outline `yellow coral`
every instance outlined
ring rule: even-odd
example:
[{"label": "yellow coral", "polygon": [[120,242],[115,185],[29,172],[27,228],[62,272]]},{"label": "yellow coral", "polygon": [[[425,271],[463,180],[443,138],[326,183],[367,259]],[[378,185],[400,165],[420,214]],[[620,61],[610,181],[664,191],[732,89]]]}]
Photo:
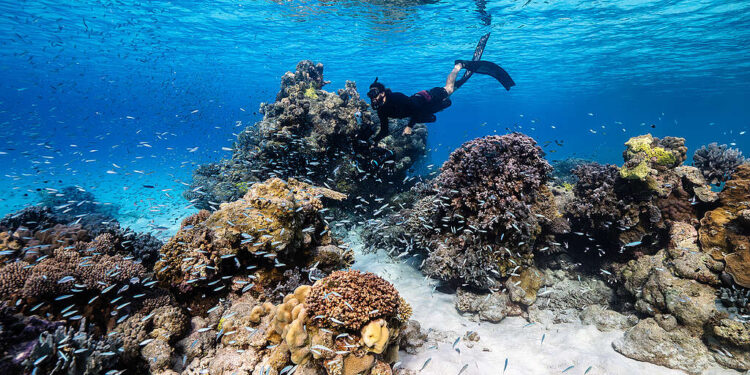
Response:
[{"label": "yellow coral", "polygon": [[644,160],[634,167],[629,168],[625,166],[621,167],[619,171],[622,178],[629,179],[645,180],[648,176],[652,169],[648,165],[647,161]]},{"label": "yellow coral", "polygon": [[313,99],[317,99],[318,97],[318,96],[314,87],[312,86],[311,86],[307,89],[306,89],[304,93],[305,97]]},{"label": "yellow coral", "polygon": [[369,351],[378,354],[382,353],[389,338],[389,331],[386,322],[382,318],[369,323],[362,328],[361,333],[361,340],[364,345],[369,348]]}]

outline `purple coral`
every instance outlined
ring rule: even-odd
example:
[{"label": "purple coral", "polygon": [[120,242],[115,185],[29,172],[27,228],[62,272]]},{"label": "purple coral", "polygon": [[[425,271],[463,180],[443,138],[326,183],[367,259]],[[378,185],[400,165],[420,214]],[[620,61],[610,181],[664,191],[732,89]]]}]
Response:
[{"label": "purple coral", "polygon": [[470,223],[484,230],[498,229],[502,232],[513,229],[513,224],[518,224],[520,231],[524,231],[528,220],[534,221],[529,205],[534,201],[540,189],[548,180],[548,174],[552,168],[544,158],[544,153],[532,138],[520,133],[512,133],[501,136],[489,136],[469,141],[453,152],[441,168],[441,172],[436,181],[438,194],[450,198],[453,214],[459,214],[467,218]]},{"label": "purple coral", "polygon": [[411,218],[405,224],[412,228],[398,235],[417,236],[413,242],[418,249],[427,255],[423,270],[427,274],[442,280],[459,283],[466,283],[478,288],[497,287],[497,279],[503,279],[520,267],[532,265],[534,248],[542,247],[548,250],[550,246],[538,246],[541,238],[556,215],[552,196],[546,185],[551,167],[544,158],[544,153],[532,138],[518,132],[501,136],[489,136],[469,141],[453,152],[441,169],[441,174],[435,179],[435,193],[421,199],[413,206]]},{"label": "purple coral", "polygon": [[712,184],[716,184],[726,182],[737,167],[745,162],[745,158],[740,150],[728,147],[726,144],[719,145],[714,142],[695,151],[693,158],[693,163],[702,173],[707,180]]}]

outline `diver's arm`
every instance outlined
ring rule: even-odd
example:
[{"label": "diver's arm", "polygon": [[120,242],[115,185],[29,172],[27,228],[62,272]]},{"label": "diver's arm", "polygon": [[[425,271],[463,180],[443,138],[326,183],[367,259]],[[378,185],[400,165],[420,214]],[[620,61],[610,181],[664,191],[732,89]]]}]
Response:
[{"label": "diver's arm", "polygon": [[378,116],[380,121],[380,129],[378,133],[374,139],[374,143],[376,144],[385,137],[389,134],[389,126],[388,117],[384,114],[380,114],[379,112]]}]

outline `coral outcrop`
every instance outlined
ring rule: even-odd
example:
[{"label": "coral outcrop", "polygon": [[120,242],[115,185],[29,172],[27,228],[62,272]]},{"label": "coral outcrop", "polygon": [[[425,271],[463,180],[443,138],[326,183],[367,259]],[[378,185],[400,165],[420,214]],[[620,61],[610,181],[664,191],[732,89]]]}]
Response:
[{"label": "coral outcrop", "polygon": [[[300,286],[283,298],[283,302],[276,304],[261,301],[247,294],[232,300],[222,312],[218,310],[210,315],[207,321],[193,323],[193,332],[183,341],[193,347],[204,347],[207,338],[216,338],[221,345],[187,356],[182,373],[190,374],[204,370],[217,374],[276,374],[288,372],[318,374],[392,374],[392,366],[398,359],[399,346],[401,342],[421,345],[418,326],[409,322],[410,308],[390,283],[372,274],[355,271],[337,271],[313,284]],[[174,370],[180,370],[184,366],[178,363]],[[201,339],[203,333],[208,335]]]},{"label": "coral outcrop", "polygon": [[750,165],[744,164],[738,167],[731,180],[727,181],[724,189],[719,195],[720,207],[706,213],[701,220],[701,226],[699,231],[702,250],[715,259],[726,263],[726,272],[731,275],[735,283],[744,287],[750,287]]},{"label": "coral outcrop", "polygon": [[746,161],[740,150],[729,147],[725,144],[719,145],[715,142],[702,147],[694,152],[693,159],[693,165],[700,170],[704,177],[712,184],[719,184],[726,181],[734,173],[735,169]]},{"label": "coral outcrop", "polygon": [[588,259],[598,259],[606,256],[632,257],[634,252],[653,251],[667,244],[671,223],[684,222],[696,225],[699,212],[715,202],[717,198],[699,171],[693,167],[679,165],[685,160],[686,149],[683,138],[667,137],[660,139],[647,135],[631,138],[626,144],[623,166],[592,164],[579,166],[574,172],[579,180],[573,188],[574,198],[566,208],[566,215],[574,229],[568,240],[589,255]]},{"label": "coral outcrop", "polygon": [[332,245],[337,245],[320,214],[323,207],[322,199],[326,197],[336,200],[344,199],[346,195],[324,188],[319,188],[291,179],[287,182],[277,178],[272,178],[265,182],[252,185],[243,198],[233,202],[223,204],[219,210],[213,213],[202,211],[184,220],[180,231],[162,247],[160,257],[154,268],[157,276],[165,285],[185,293],[197,290],[225,293],[232,284],[239,284],[244,292],[268,278],[279,278],[286,267],[312,265],[321,260],[325,260],[318,266],[329,267],[328,271],[346,267],[352,258],[351,253]]},{"label": "coral outcrop", "polygon": [[381,247],[401,246],[398,243],[408,243],[410,251],[425,256],[422,271],[429,276],[452,283],[465,283],[480,289],[501,288],[501,282],[533,264],[534,251],[552,251],[561,244],[553,241],[550,235],[562,220],[555,206],[552,193],[546,185],[551,167],[544,159],[544,153],[534,140],[520,133],[512,133],[501,136],[490,136],[469,141],[452,153],[429,189],[420,188],[419,198],[413,205],[398,212],[384,228],[390,234],[369,236],[378,240]]},{"label": "coral outcrop", "polygon": [[[426,127],[417,124],[410,136],[389,136],[382,140],[384,148],[374,147],[369,139],[376,130],[377,118],[360,97],[353,82],[347,82],[345,88],[335,93],[324,91],[323,65],[304,60],[298,63],[295,72],[288,72],[282,77],[281,86],[275,102],[260,105],[265,118],[241,132],[234,144],[232,158],[198,167],[194,173],[192,184],[184,196],[203,209],[217,210],[222,202],[233,201],[243,196],[251,184],[273,177],[305,179],[310,185],[325,186],[348,194],[353,198],[358,195],[374,194],[378,196],[393,193],[403,182],[407,171],[424,153],[426,141]],[[404,123],[393,121],[391,133],[400,135]]]}]

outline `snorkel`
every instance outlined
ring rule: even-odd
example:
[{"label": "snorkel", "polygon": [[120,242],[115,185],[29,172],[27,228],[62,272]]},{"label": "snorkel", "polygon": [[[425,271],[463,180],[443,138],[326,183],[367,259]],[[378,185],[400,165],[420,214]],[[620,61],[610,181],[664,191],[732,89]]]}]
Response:
[{"label": "snorkel", "polygon": [[369,86],[369,90],[367,94],[371,101],[371,106],[376,110],[382,106],[385,102],[385,98],[386,88],[382,83],[378,82],[378,78],[376,77],[375,81]]}]

